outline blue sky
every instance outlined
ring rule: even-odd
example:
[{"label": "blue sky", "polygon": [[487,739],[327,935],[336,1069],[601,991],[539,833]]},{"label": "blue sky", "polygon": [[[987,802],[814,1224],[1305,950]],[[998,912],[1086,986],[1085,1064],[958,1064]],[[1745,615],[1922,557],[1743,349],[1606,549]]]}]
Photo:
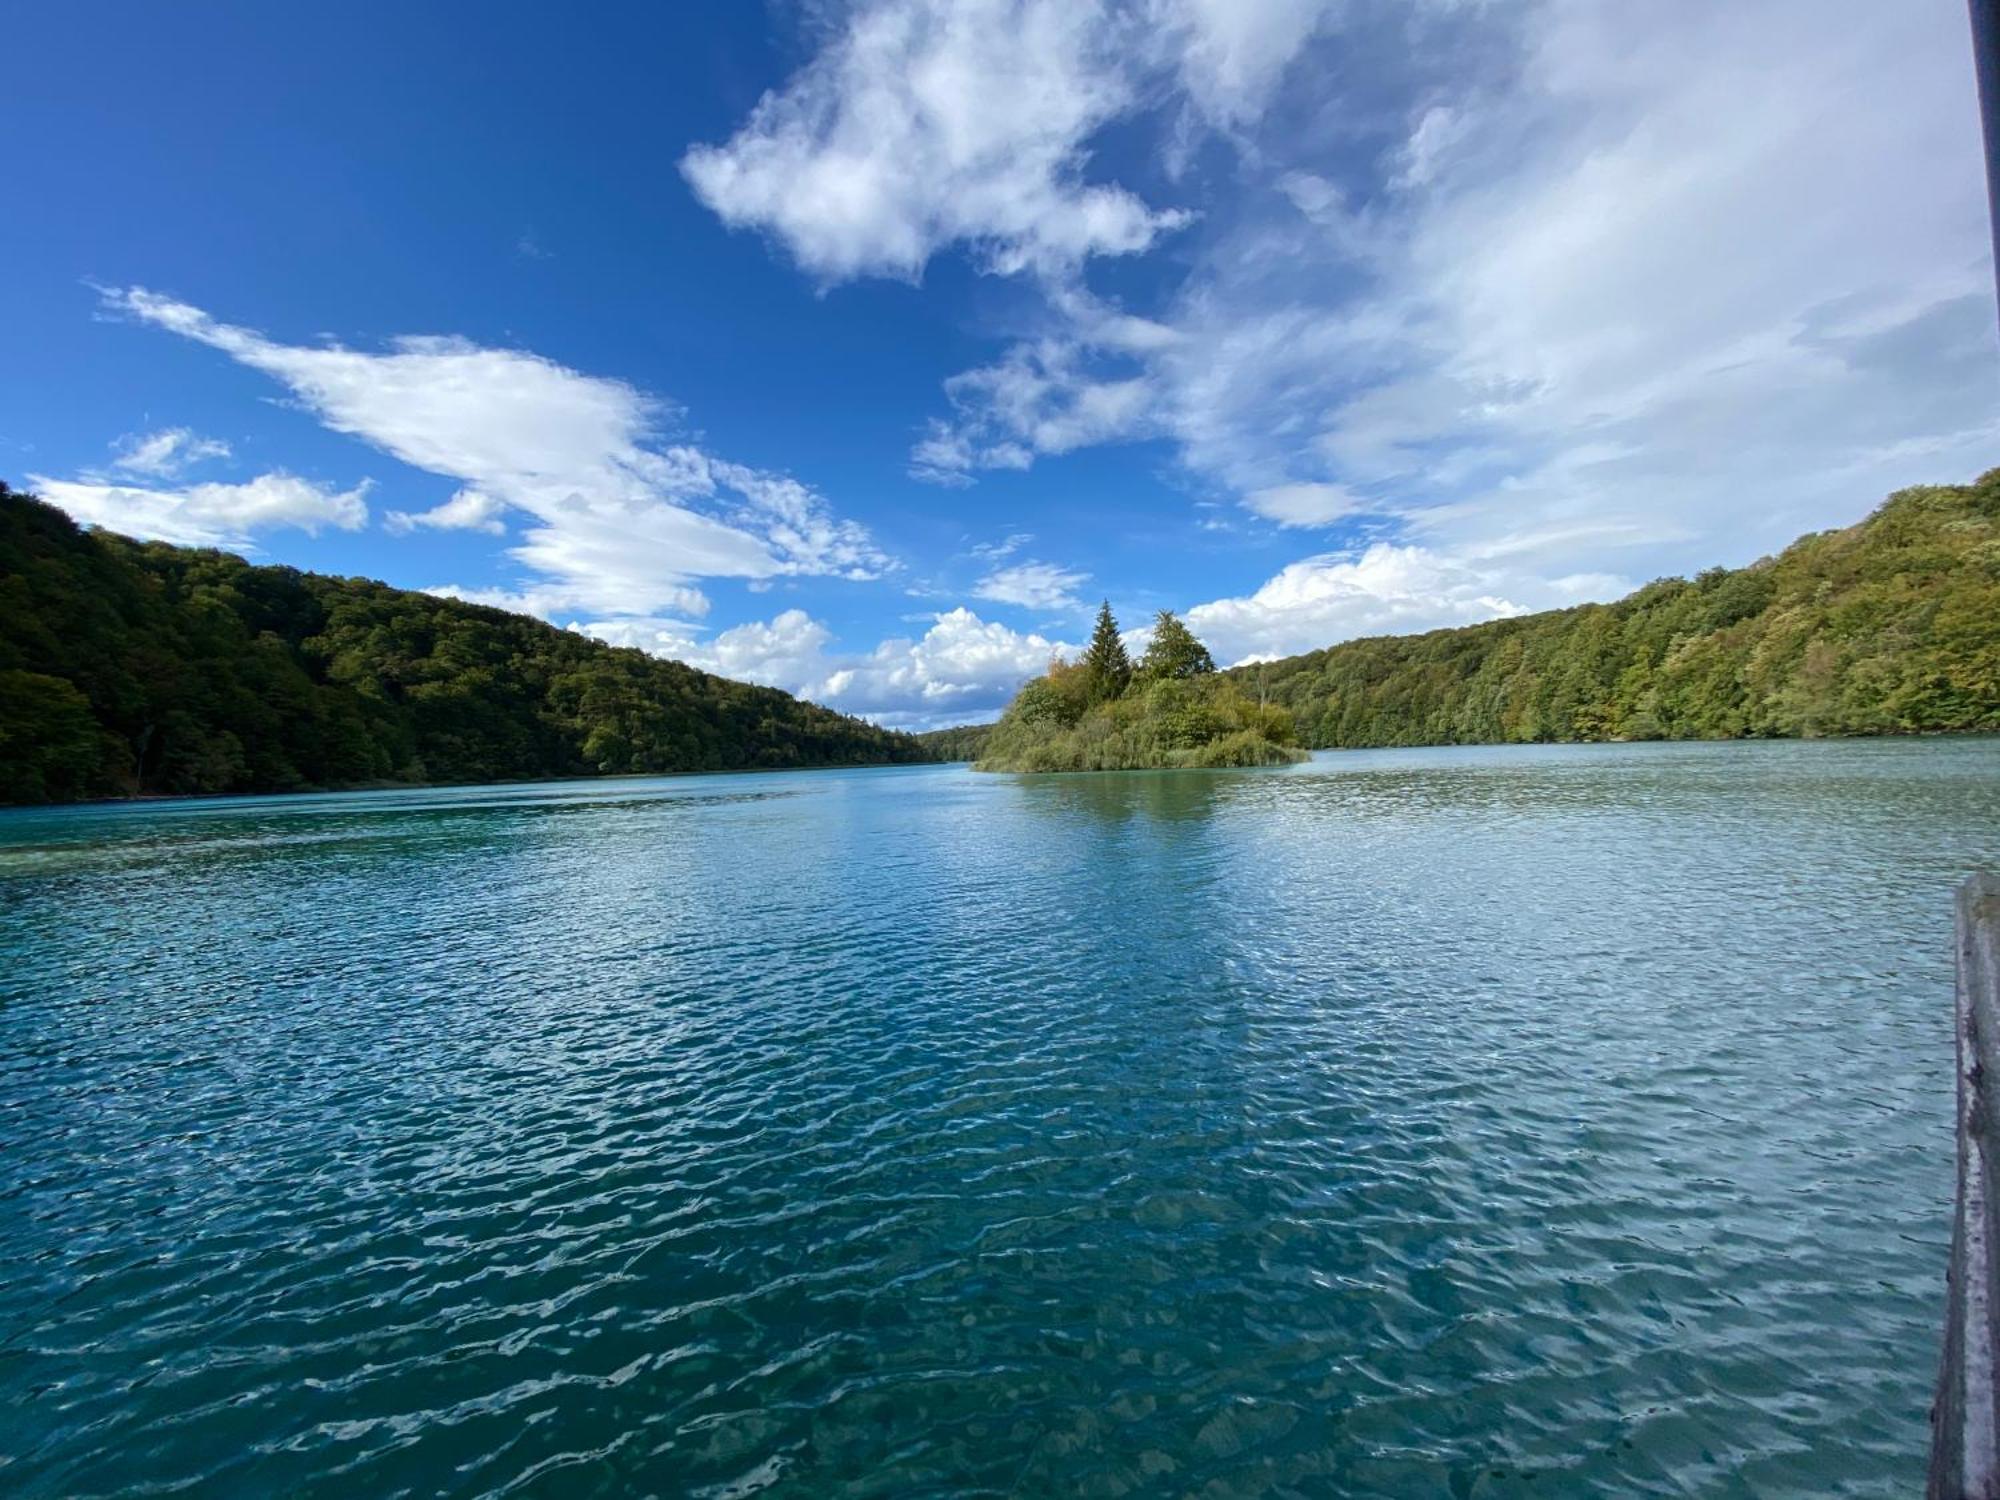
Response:
[{"label": "blue sky", "polygon": [[1961,0],[1776,0],[1603,7],[1588,0],[890,0],[658,7],[78,4],[12,14],[10,105],[0,156],[15,222],[0,246],[0,474],[106,527],[487,600],[911,728],[989,717],[1107,595],[1130,627],[1175,608],[1229,661],[1616,595],[1651,577],[1755,558],[1806,530],[1851,522],[1902,483],[1963,480],[2000,460],[1991,273],[1966,22]]}]

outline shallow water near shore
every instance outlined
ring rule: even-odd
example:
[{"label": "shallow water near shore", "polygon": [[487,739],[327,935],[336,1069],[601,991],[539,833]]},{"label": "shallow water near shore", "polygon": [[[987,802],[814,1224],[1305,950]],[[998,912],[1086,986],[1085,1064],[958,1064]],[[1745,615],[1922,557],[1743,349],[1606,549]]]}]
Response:
[{"label": "shallow water near shore", "polygon": [[0,1490],[9,1494],[606,1495],[1904,1495],[1920,1491],[1950,1228],[1952,886],[1974,866],[2000,864],[2000,740],[1537,747],[1324,754],[1288,770],[1012,778],[934,767],[360,793],[0,812]]}]

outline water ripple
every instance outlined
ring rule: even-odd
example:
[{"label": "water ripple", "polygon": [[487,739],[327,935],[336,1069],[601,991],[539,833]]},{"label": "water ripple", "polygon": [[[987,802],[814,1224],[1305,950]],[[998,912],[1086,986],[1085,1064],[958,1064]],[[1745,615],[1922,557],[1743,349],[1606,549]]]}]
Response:
[{"label": "water ripple", "polygon": [[1949,887],[1966,868],[2000,860],[2000,742],[1418,751],[1327,756],[1288,772],[1014,779],[932,768],[258,799],[0,814],[0,1400],[0,1488],[12,1494],[628,1495],[1893,1495],[1920,1485],[1950,1195]]}]

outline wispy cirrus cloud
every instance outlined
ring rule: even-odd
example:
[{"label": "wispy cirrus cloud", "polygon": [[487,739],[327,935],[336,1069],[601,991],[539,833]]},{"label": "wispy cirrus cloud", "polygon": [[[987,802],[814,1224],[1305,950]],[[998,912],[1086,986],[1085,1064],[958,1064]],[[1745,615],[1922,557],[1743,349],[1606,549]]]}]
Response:
[{"label": "wispy cirrus cloud", "polygon": [[499,500],[472,487],[457,492],[446,501],[428,510],[420,512],[391,511],[385,514],[383,523],[386,529],[395,534],[406,534],[418,529],[475,531],[497,536],[506,535],[506,526],[503,517],[507,506]]},{"label": "wispy cirrus cloud", "polygon": [[976,598],[1042,611],[1064,611],[1078,609],[1081,603],[1076,591],[1091,578],[1087,572],[1038,561],[1024,561],[996,568],[989,572],[974,585],[972,591]]},{"label": "wispy cirrus cloud", "polygon": [[190,468],[207,461],[231,456],[231,447],[226,441],[202,436],[185,427],[172,427],[126,437],[117,444],[111,467],[121,472],[157,479],[175,478]]},{"label": "wispy cirrus cloud", "polygon": [[489,530],[517,511],[528,523],[509,555],[534,577],[512,597],[544,607],[578,608],[605,615],[649,616],[664,607],[685,608],[703,577],[763,579],[794,574],[869,579],[895,566],[859,524],[837,517],[822,496],[795,480],[716,457],[689,443],[666,439],[669,408],[623,381],[584,374],[527,351],[483,347],[460,337],[403,337],[380,351],[288,344],[219,320],[192,305],[138,287],[105,294],[111,308],[212,348],[277,380],[326,426],[366,442],[415,468],[457,480],[466,488],[431,512],[396,512],[396,528],[437,527]]},{"label": "wispy cirrus cloud", "polygon": [[1258,515],[1287,527],[1321,527],[1368,510],[1368,502],[1343,485],[1324,481],[1304,481],[1268,486],[1248,491],[1243,497],[1244,506]]}]

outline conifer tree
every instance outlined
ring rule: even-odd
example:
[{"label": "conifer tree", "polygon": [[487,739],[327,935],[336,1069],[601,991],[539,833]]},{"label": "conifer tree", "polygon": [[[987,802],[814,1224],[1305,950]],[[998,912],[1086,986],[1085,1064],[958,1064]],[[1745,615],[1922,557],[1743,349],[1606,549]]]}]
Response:
[{"label": "conifer tree", "polygon": [[1140,675],[1152,680],[1179,679],[1215,672],[1215,664],[1206,646],[1170,611],[1163,610],[1158,613],[1151,640],[1139,666]]},{"label": "conifer tree", "polygon": [[1090,679],[1093,697],[1099,701],[1117,697],[1123,692],[1132,675],[1132,665],[1121,638],[1118,626],[1106,600],[1101,605],[1091,640],[1081,662]]}]

